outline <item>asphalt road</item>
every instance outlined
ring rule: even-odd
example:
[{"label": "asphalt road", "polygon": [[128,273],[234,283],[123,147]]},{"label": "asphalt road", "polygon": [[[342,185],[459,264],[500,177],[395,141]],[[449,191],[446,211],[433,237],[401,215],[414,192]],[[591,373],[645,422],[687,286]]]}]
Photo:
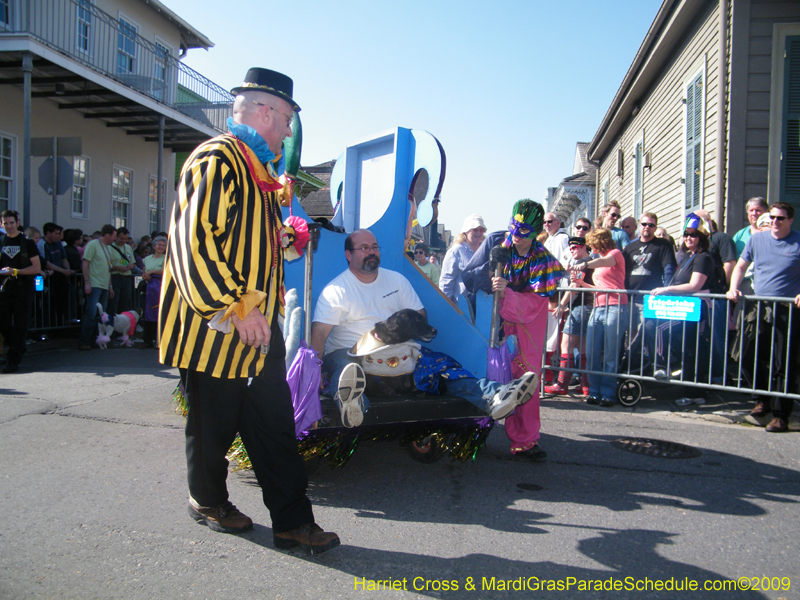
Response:
[{"label": "asphalt road", "polygon": [[[215,533],[188,518],[181,416],[174,413],[171,399],[177,372],[157,365],[154,351],[127,349],[80,353],[64,345],[27,356],[21,373],[0,376],[0,509],[0,598],[260,599],[265,598],[800,598],[799,528],[800,449],[798,433],[772,434],[745,424],[719,423],[662,409],[656,401],[635,411],[619,408],[610,411],[565,399],[544,400],[542,446],[549,452],[549,462],[537,464],[511,460],[502,426],[494,428],[486,448],[473,463],[416,464],[396,442],[362,444],[344,469],[332,470],[322,463],[311,477],[309,492],[321,527],[340,533],[343,546],[313,559],[272,549],[270,522],[251,472],[235,472],[228,477],[232,501],[257,523],[253,532],[240,537]],[[651,438],[688,445],[702,452],[697,458],[665,459],[626,452],[611,443],[621,437]],[[656,585],[685,586],[697,581],[698,592],[655,590]],[[703,591],[703,585],[730,586],[738,580],[735,591]],[[588,591],[585,586],[612,588]]]}]

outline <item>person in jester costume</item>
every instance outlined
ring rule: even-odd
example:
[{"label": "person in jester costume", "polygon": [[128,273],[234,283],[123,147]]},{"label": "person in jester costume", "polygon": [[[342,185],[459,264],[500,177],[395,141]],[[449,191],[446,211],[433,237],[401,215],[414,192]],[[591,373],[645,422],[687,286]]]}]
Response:
[{"label": "person in jester costume", "polygon": [[[554,295],[565,272],[560,262],[535,238],[543,230],[544,210],[541,204],[530,200],[520,200],[514,205],[508,230],[504,240],[490,251],[491,261],[502,268],[502,276],[492,278],[492,290],[499,293],[499,312],[504,322],[504,331],[506,336],[514,334],[518,337],[519,350],[512,363],[512,376],[516,378],[530,370],[540,375],[547,325],[548,297]],[[538,445],[540,434],[540,403],[538,388],[530,401],[519,407],[505,421],[505,430],[511,442],[510,449],[514,457],[537,461],[545,459],[546,454]]]},{"label": "person in jester costume", "polygon": [[294,136],[292,125],[300,108],[292,97],[293,81],[288,76],[268,69],[254,68],[249,70],[242,85],[234,89],[233,117],[228,120],[229,132],[201,144],[191,155],[182,170],[171,225],[160,300],[160,362],[179,368],[187,407],[186,450],[189,492],[188,511],[193,520],[218,532],[237,534],[253,530],[253,522],[230,501],[226,481],[228,465],[225,454],[239,431],[272,521],[273,544],[280,549],[299,548],[309,554],[318,554],[341,544],[337,534],[323,531],[315,522],[312,507],[306,492],[307,478],[297,444],[290,388],[286,380],[285,347],[278,316],[284,313],[283,258],[291,237],[281,223],[281,200],[292,193],[284,177],[283,141]]}]

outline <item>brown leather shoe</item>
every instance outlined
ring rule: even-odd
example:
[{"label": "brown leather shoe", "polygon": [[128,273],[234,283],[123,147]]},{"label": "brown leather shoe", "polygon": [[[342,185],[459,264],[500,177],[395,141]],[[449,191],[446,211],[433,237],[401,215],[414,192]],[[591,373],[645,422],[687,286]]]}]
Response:
[{"label": "brown leather shoe", "polygon": [[337,534],[330,532],[325,532],[315,523],[310,523],[289,531],[281,533],[275,533],[273,537],[274,546],[279,549],[284,550],[299,547],[308,554],[319,554],[340,545],[340,540]]},{"label": "brown leather shoe", "polygon": [[767,401],[763,400],[758,400],[755,406],[751,411],[751,416],[756,417],[763,417],[770,413],[771,409]]},{"label": "brown leather shoe", "polygon": [[191,517],[200,524],[208,526],[212,530],[219,532],[233,534],[238,534],[252,530],[253,526],[252,520],[237,509],[230,501],[226,502],[218,506],[210,508],[194,508],[190,503],[188,511]]},{"label": "brown leather shoe", "polygon": [[775,417],[766,427],[766,432],[788,432],[788,420],[780,417]]}]

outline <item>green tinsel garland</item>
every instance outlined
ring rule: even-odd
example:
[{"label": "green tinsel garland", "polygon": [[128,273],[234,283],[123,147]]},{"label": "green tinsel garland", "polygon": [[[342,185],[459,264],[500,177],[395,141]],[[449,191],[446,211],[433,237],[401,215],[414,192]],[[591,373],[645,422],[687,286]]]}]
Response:
[{"label": "green tinsel garland", "polygon": [[[479,451],[483,446],[494,424],[490,418],[414,423],[403,423],[369,426],[356,429],[322,429],[312,430],[304,437],[298,440],[298,447],[301,455],[306,460],[316,457],[326,457],[332,469],[345,466],[361,441],[380,441],[399,440],[401,445],[406,445],[429,436],[434,438],[439,448],[449,453],[453,460],[464,462],[475,459]],[[253,468],[240,436],[237,436],[228,452],[226,458],[236,464],[234,471]],[[182,387],[180,382],[172,396],[176,406],[175,410],[184,417],[189,413]]]}]

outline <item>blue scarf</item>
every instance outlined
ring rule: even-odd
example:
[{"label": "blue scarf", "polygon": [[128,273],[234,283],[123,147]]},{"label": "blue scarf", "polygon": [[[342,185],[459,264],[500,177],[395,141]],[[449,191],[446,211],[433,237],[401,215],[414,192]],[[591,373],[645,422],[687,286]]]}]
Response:
[{"label": "blue scarf", "polygon": [[284,173],[285,165],[284,155],[280,155],[276,168],[274,164],[276,159],[275,154],[271,151],[263,137],[253,128],[245,124],[238,124],[233,121],[232,117],[227,118],[227,125],[230,133],[236,137],[249,147],[256,155],[260,162],[265,165],[272,176],[279,176]]}]

